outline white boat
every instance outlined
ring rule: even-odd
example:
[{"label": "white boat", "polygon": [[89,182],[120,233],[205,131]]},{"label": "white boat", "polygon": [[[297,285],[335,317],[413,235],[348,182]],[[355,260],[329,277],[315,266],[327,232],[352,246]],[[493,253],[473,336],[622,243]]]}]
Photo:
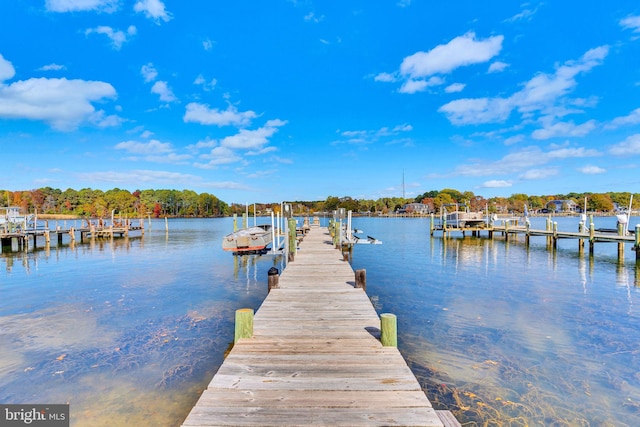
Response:
[{"label": "white boat", "polygon": [[[443,218],[446,222],[447,227],[462,228],[479,227],[485,224],[485,218],[483,212],[472,212],[459,210],[457,204],[451,205],[443,205]],[[455,211],[449,212],[447,211],[446,206],[455,206]]]},{"label": "white boat", "polygon": [[222,244],[222,250],[229,251],[236,253],[241,252],[259,252],[264,250],[272,241],[272,225],[264,224],[240,229],[223,237]]}]

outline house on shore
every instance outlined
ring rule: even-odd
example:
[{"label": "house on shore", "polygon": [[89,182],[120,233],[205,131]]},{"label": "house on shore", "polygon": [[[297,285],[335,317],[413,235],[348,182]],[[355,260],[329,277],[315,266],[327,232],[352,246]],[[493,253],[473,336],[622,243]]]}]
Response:
[{"label": "house on shore", "polygon": [[566,199],[568,200],[553,200],[548,202],[545,207],[547,211],[552,212],[565,212],[563,213],[572,212],[581,212],[579,207],[575,201]]}]

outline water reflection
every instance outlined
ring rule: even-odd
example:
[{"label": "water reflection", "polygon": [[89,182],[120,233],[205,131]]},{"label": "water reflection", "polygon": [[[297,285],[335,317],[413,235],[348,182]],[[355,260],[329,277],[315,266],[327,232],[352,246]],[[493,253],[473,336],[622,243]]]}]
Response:
[{"label": "water reflection", "polygon": [[225,221],[168,221],[172,228],[168,235],[162,227],[142,237],[95,239],[3,255],[0,278],[0,403],[28,403],[32,402],[71,403],[72,426],[131,425],[173,426],[180,424],[222,361],[224,353],[232,340],[234,311],[241,307],[258,307],[266,292],[267,270],[280,261],[272,257],[235,257],[221,251],[218,243],[230,225]]},{"label": "water reflection", "polygon": [[[509,240],[465,237],[429,238],[428,220],[358,218],[354,226],[383,241],[383,245],[358,245],[349,259],[355,269],[367,269],[367,290],[377,310],[398,314],[399,346],[436,408],[450,409],[467,425],[640,425],[640,317],[636,305],[640,272],[628,250],[620,264],[615,246],[599,245],[594,256],[580,255],[574,242],[560,242],[556,251],[548,251],[545,239],[533,240],[527,248],[523,238]],[[0,401],[4,403],[42,402],[71,403],[73,426],[179,425],[223,359],[224,352],[233,338],[233,312],[240,307],[258,308],[267,293],[267,269],[284,267],[280,258],[268,256],[235,257],[220,250],[219,241],[232,227],[231,220],[169,220],[169,234],[160,222],[144,238],[64,245],[0,257],[0,341]]]},{"label": "water reflection", "polygon": [[[576,242],[560,242],[556,250],[548,250],[546,239],[539,238],[527,246],[523,237],[508,240],[454,236],[419,239],[409,247],[397,248],[393,234],[399,229],[386,225],[391,231],[386,234],[383,226],[374,231],[385,244],[374,253],[358,248],[354,255],[353,268],[367,268],[368,292],[381,302],[380,310],[398,314],[400,348],[436,408],[452,410],[464,425],[599,425],[640,426],[640,363],[637,345],[640,339],[640,316],[635,305],[639,272],[632,251],[619,263],[615,245],[597,244],[595,254],[579,253]],[[374,223],[357,223],[358,228],[376,227]],[[419,221],[413,221],[413,234],[419,234]],[[374,260],[386,260],[382,268]]]}]

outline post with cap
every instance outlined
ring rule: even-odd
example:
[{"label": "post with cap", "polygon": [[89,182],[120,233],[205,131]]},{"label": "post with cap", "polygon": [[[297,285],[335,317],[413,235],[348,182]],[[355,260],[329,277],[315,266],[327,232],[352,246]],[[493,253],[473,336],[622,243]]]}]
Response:
[{"label": "post with cap", "polygon": [[244,308],[236,310],[235,317],[235,326],[234,345],[239,339],[246,338],[253,338],[254,310],[249,308]]},{"label": "post with cap", "polygon": [[276,267],[271,267],[268,271],[268,289],[269,293],[272,289],[277,289],[279,286],[279,271]]},{"label": "post with cap", "polygon": [[381,328],[381,332],[380,339],[383,346],[397,347],[397,319],[395,315],[390,313],[382,313],[380,316]]}]

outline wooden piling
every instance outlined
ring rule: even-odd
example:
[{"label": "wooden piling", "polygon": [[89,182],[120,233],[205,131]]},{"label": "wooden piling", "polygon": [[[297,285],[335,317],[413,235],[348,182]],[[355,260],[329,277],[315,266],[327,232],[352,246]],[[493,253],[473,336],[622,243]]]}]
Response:
[{"label": "wooden piling", "polygon": [[269,293],[272,289],[277,289],[279,286],[279,272],[277,268],[273,267],[268,271],[268,289]]},{"label": "wooden piling", "polygon": [[390,313],[382,313],[380,316],[381,328],[381,332],[380,336],[381,344],[388,347],[397,347],[397,319],[395,315]]},{"label": "wooden piling", "polygon": [[289,244],[289,248],[288,261],[294,261],[297,250],[297,240],[296,221],[293,217],[288,219]]},{"label": "wooden piling", "polygon": [[360,269],[355,271],[355,288],[360,288],[364,290],[366,293],[366,269]]},{"label": "wooden piling", "polygon": [[234,345],[239,340],[243,338],[252,338],[253,336],[254,314],[254,310],[249,308],[244,308],[236,310],[235,315],[235,326]]},{"label": "wooden piling", "polygon": [[636,264],[640,264],[640,224],[636,224],[636,241],[634,245],[633,244],[633,248],[636,252]]}]

